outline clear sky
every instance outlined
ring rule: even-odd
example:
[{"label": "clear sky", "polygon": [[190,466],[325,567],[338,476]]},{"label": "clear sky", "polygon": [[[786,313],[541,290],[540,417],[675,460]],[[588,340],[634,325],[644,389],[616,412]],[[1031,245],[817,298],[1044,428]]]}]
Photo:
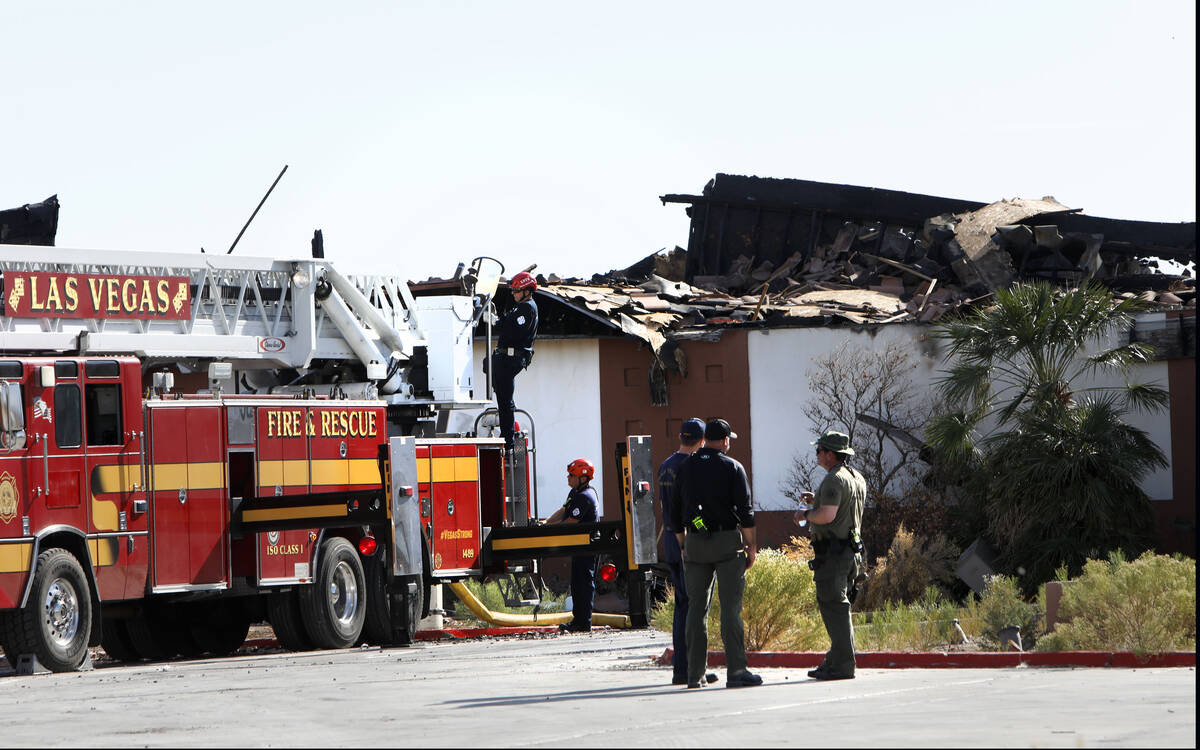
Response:
[{"label": "clear sky", "polygon": [[263,2],[0,2],[0,137],[0,209],[59,195],[59,247],[224,252],[284,163],[290,168],[234,252],[247,255],[307,256],[313,229],[323,228],[327,254],[343,270],[387,270],[411,279],[450,275],[458,261],[483,254],[498,257],[512,273],[535,261],[539,271],[583,276],[629,265],[659,248],[686,245],[688,222],[682,206],[660,204],[662,193],[698,193],[716,172],[857,184],[982,201],[1051,195],[1092,215],[1162,221],[1194,221],[1196,196],[1195,3],[1187,0],[1124,2],[707,2]]}]

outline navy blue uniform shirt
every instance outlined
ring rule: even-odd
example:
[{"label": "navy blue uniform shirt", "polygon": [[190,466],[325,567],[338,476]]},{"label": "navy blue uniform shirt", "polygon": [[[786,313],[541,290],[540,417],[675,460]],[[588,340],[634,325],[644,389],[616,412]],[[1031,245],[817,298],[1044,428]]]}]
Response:
[{"label": "navy blue uniform shirt", "polygon": [[675,452],[662,463],[658,471],[659,496],[662,508],[662,517],[665,531],[664,544],[665,562],[672,563],[678,563],[682,561],[680,549],[675,534],[683,529],[673,525],[673,496],[676,477],[679,468],[690,455],[680,452]]},{"label": "navy blue uniform shirt", "polygon": [[705,447],[690,456],[678,468],[673,494],[671,525],[679,529],[692,528],[692,518],[701,516],[709,531],[739,527],[750,528],[756,524],[750,503],[751,493],[744,467],[737,461],[712,448]]},{"label": "navy blue uniform shirt", "polygon": [[582,489],[572,489],[565,504],[564,520],[569,518],[581,523],[592,523],[598,521],[598,499],[594,489],[589,486]]},{"label": "navy blue uniform shirt", "polygon": [[502,349],[508,348],[529,349],[533,347],[538,325],[538,309],[532,298],[528,300],[518,303],[505,314],[501,320],[498,329],[498,347]]}]

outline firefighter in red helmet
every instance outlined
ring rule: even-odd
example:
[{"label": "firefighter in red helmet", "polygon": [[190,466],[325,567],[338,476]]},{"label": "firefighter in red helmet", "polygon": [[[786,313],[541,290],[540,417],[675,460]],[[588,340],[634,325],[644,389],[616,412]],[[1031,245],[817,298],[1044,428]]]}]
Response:
[{"label": "firefighter in red helmet", "polygon": [[521,272],[514,275],[509,284],[515,304],[500,321],[497,348],[491,354],[490,370],[497,406],[501,434],[509,451],[513,449],[515,376],[530,365],[533,355],[533,347],[538,325],[538,308],[532,298],[537,286],[536,280],[529,272]]},{"label": "firefighter in red helmet", "polygon": [[[598,519],[598,498],[595,490],[589,485],[595,474],[595,464],[584,458],[578,458],[567,465],[567,481],[571,489],[565,504],[546,520],[547,524],[595,523]],[[572,556],[571,575],[571,588],[573,619],[571,624],[560,626],[566,632],[590,632],[595,584],[594,580],[597,558],[593,555]]]}]

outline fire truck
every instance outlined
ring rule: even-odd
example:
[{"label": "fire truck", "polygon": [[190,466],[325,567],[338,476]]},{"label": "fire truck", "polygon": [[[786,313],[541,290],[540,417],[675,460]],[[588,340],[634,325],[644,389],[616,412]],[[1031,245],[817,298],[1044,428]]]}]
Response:
[{"label": "fire truck", "polygon": [[632,579],[629,624],[646,624],[645,568],[656,559],[649,438],[633,436],[622,447],[622,518],[570,527],[539,527],[529,508],[532,445],[523,438],[512,452],[482,428],[465,433],[447,433],[454,410],[487,410],[473,380],[472,341],[481,320],[488,318],[503,267],[483,257],[455,273],[456,293],[415,297],[404,279],[380,275],[342,275],[328,260],[84,250],[0,245],[0,646],[14,666],[64,671],[88,667],[88,646],[101,644],[112,658],[131,661],[234,652],[254,622],[269,620],[282,646],[296,650],[412,642],[433,585],[492,575],[525,576],[517,590],[530,590],[542,558],[579,553],[610,555]]}]

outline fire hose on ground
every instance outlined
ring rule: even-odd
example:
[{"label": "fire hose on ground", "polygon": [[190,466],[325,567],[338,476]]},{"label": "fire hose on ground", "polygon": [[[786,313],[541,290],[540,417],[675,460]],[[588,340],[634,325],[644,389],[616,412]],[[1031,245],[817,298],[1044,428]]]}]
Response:
[{"label": "fire hose on ground", "polygon": [[[494,625],[507,626],[528,626],[569,624],[573,618],[572,613],[568,612],[541,614],[516,614],[492,611],[464,584],[460,582],[450,583],[450,588],[458,599],[479,619]],[[621,628],[631,628],[631,622],[628,615],[604,613],[593,613],[592,624]]]}]

